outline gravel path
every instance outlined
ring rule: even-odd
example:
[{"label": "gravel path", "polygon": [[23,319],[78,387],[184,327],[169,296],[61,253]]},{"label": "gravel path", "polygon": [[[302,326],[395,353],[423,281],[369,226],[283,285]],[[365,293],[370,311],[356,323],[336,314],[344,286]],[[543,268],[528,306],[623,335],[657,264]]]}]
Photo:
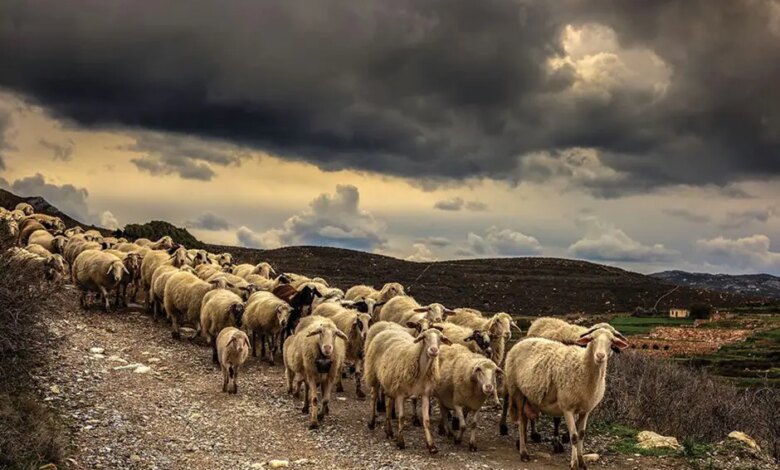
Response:
[{"label": "gravel path", "polygon": [[[243,469],[272,468],[272,459],[288,461],[290,468],[425,468],[456,469],[507,468],[536,470],[568,468],[568,454],[549,456],[549,444],[530,445],[537,461],[521,463],[512,438],[497,434],[499,410],[485,410],[477,433],[479,452],[469,452],[466,446],[456,446],[442,437],[434,436],[441,453],[431,457],[425,448],[421,428],[408,427],[406,450],[399,451],[385,437],[381,427],[369,432],[366,425],[367,403],[355,399],[353,384],[345,381],[346,393],[337,394],[322,428],[315,431],[308,430],[306,417],[300,413],[301,402],[290,398],[284,391],[282,366],[271,367],[250,357],[242,372],[238,396],[221,394],[221,373],[211,362],[210,350],[202,344],[172,340],[166,327],[136,310],[107,314],[98,311],[57,313],[45,320],[53,334],[63,339],[50,353],[49,368],[37,378],[48,399],[62,412],[71,431],[74,450],[68,465],[78,469]],[[591,468],[679,468],[681,462],[670,459],[664,460],[612,455],[600,458]],[[585,442],[589,452],[600,452],[606,443],[596,435]]]}]

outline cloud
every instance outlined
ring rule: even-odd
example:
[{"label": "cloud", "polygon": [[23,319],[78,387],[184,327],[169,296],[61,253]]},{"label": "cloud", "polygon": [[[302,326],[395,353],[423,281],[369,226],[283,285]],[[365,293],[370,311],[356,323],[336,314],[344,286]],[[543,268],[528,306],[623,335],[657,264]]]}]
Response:
[{"label": "cloud", "polygon": [[430,262],[436,260],[431,250],[423,243],[415,243],[412,245],[414,252],[410,255],[405,258],[406,261],[421,262]]},{"label": "cloud", "polygon": [[569,252],[576,257],[599,261],[644,262],[669,261],[679,253],[665,247],[661,244],[645,245],[631,238],[622,230],[609,223],[604,222],[593,216],[582,217],[579,223],[587,229],[585,236],[569,246]]},{"label": "cloud", "polygon": [[185,226],[192,228],[216,231],[221,230],[226,230],[230,228],[230,223],[225,218],[209,212],[201,215],[193,221],[189,221],[185,222]]},{"label": "cloud", "polygon": [[114,214],[109,211],[104,211],[100,217],[100,221],[99,225],[104,228],[111,230],[116,230],[120,228],[120,224]]},{"label": "cloud", "polygon": [[74,218],[83,222],[87,222],[93,219],[88,209],[87,205],[88,191],[84,188],[78,188],[71,184],[58,185],[53,183],[47,182],[45,177],[41,173],[37,173],[33,176],[18,179],[7,185],[8,190],[22,197],[41,196],[61,211]]},{"label": "cloud", "polygon": [[537,255],[542,253],[542,247],[536,238],[507,228],[501,229],[491,225],[482,236],[471,231],[467,236],[467,245],[458,249],[455,253],[462,256],[476,257],[474,256],[518,256]]},{"label": "cloud", "polygon": [[663,212],[670,216],[679,218],[692,223],[703,224],[708,223],[712,220],[709,216],[693,212],[686,209],[670,208],[672,209],[664,209]]},{"label": "cloud", "polygon": [[134,134],[135,140],[133,144],[121,146],[120,149],[143,154],[143,156],[130,160],[138,169],[156,176],[175,174],[184,179],[207,181],[211,180],[216,174],[212,167],[213,165],[220,166],[239,165],[242,157],[247,155],[246,151],[234,145],[173,134],[145,132]]},{"label": "cloud", "polygon": [[759,271],[767,270],[776,272],[780,271],[780,252],[773,251],[769,248],[771,243],[768,236],[761,234],[753,234],[753,235],[737,239],[731,239],[721,236],[711,239],[698,239],[695,245],[698,252],[706,257],[706,261],[711,264]]},{"label": "cloud", "polygon": [[0,108],[0,171],[5,170],[6,166],[4,156],[4,151],[15,150],[15,147],[10,144],[7,140],[7,135],[11,127],[12,120],[11,119],[11,113],[4,109]]},{"label": "cloud", "polygon": [[466,201],[460,197],[455,197],[450,199],[438,201],[434,204],[434,208],[437,209],[447,211],[459,211],[463,209],[476,212],[488,210],[488,206],[484,203],[479,201]]},{"label": "cloud", "polygon": [[437,247],[445,247],[451,244],[451,242],[448,238],[444,237],[437,237],[428,237],[424,239],[418,241],[418,243],[421,243]]},{"label": "cloud", "polygon": [[[780,174],[780,110],[771,99],[780,80],[780,50],[773,1],[670,0],[638,8],[634,2],[584,0],[459,2],[402,0],[391,8],[381,1],[308,0],[296,2],[192,1],[185,4],[154,2],[135,9],[122,2],[100,2],[85,10],[77,0],[44,0],[40,2],[3,2],[0,16],[10,20],[0,30],[0,85],[86,127],[147,129],[200,136],[212,147],[214,138],[316,164],[327,171],[348,168],[432,181],[486,177],[511,181],[544,180],[544,174],[570,181],[568,185],[606,197],[677,184],[724,186],[745,179],[777,178]],[[148,152],[140,146],[137,168],[153,174],[208,180],[222,163],[176,151]],[[598,160],[574,164],[561,155],[583,149],[597,153]],[[730,41],[720,40],[726,30]]]},{"label": "cloud", "polygon": [[236,234],[240,243],[244,246],[264,248],[274,248],[291,245],[311,245],[341,247],[369,251],[382,247],[387,241],[384,222],[374,218],[372,214],[359,207],[359,192],[357,187],[350,185],[337,185],[335,194],[321,194],[310,203],[308,208],[288,218],[281,227],[269,230],[258,234],[246,227],[240,227]]},{"label": "cloud", "polygon": [[41,146],[51,151],[52,151],[54,160],[70,161],[74,150],[74,143],[71,139],[67,139],[64,143],[59,143],[42,138],[38,142]]},{"label": "cloud", "polygon": [[755,209],[736,212],[729,212],[726,216],[724,221],[719,225],[721,228],[728,229],[739,228],[757,222],[766,223],[772,215],[773,211],[769,208],[764,208],[762,209]]}]

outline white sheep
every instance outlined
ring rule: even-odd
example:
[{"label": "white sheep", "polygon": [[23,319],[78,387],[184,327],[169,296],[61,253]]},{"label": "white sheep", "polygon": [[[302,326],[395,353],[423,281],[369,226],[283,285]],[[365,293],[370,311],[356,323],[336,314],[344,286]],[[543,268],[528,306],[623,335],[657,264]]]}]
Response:
[{"label": "white sheep", "polygon": [[279,286],[285,284],[289,284],[289,279],[284,275],[280,275],[273,279],[268,279],[264,277],[257,274],[252,274],[245,277],[248,282],[256,286],[261,290],[272,291]]},{"label": "white sheep", "polygon": [[135,240],[135,244],[140,246],[149,248],[153,250],[168,250],[172,249],[176,245],[173,240],[170,236],[164,236],[155,242],[153,242],[146,238],[139,238]]},{"label": "white sheep", "polygon": [[50,254],[45,257],[18,247],[14,247],[9,250],[12,261],[23,269],[51,281],[59,280],[67,275],[67,264],[62,256],[58,254]]},{"label": "white sheep", "polygon": [[224,252],[225,253],[217,254],[209,253],[208,255],[211,263],[220,267],[225,268],[233,265],[233,257],[230,253]]},{"label": "white sheep", "polygon": [[163,302],[167,313],[171,320],[171,334],[173,339],[180,339],[180,334],[178,330],[180,321],[195,325],[195,333],[191,339],[195,338],[200,334],[201,328],[200,320],[201,314],[200,310],[204,296],[213,289],[227,287],[226,281],[220,278],[210,282],[203,281],[190,272],[181,271],[171,275],[164,287]]},{"label": "white sheep", "polygon": [[114,255],[97,250],[90,249],[82,252],[77,256],[72,265],[72,279],[81,292],[80,303],[83,308],[87,308],[87,291],[99,292],[104,302],[105,311],[110,310],[109,299],[109,291],[117,288],[127,270],[121,260]]},{"label": "white sheep", "polygon": [[483,331],[487,331],[491,339],[491,346],[493,353],[492,359],[498,365],[502,365],[505,354],[506,343],[511,337],[511,330],[522,331],[509,314],[503,312],[497,313],[491,317],[485,318],[478,310],[465,308],[455,309],[455,314],[448,317],[449,322],[477,330]]},{"label": "white sheep", "polygon": [[541,413],[564,418],[569,432],[572,448],[570,465],[572,469],[585,469],[583,440],[589,414],[600,402],[604,395],[608,360],[614,346],[620,349],[628,348],[628,343],[617,337],[607,328],[590,329],[576,344],[587,348],[581,348],[542,338],[528,338],[517,343],[509,352],[506,359],[504,389],[504,409],[501,421],[501,434],[506,432],[506,413],[509,408],[512,421],[518,423],[519,448],[522,461],[530,461],[527,445],[527,420],[536,418]]},{"label": "white sheep", "polygon": [[143,258],[141,254],[137,253],[128,253],[112,249],[108,249],[103,251],[115,255],[122,261],[127,271],[124,275],[122,280],[117,288],[115,305],[120,306],[127,306],[127,292],[130,285],[134,287],[131,299],[134,303],[140,284],[140,276],[141,266]]},{"label": "white sheep", "polygon": [[24,202],[20,202],[15,206],[15,210],[17,210],[22,212],[27,216],[34,214],[34,210],[33,206],[28,203]]},{"label": "white sheep", "polygon": [[[308,316],[300,322],[295,333],[284,342],[283,355],[288,392],[297,398],[301,384],[305,384],[304,406],[302,411],[309,414],[309,429],[316,429],[329,412],[329,403],[333,386],[340,378],[345,355],[345,347],[346,335],[329,319],[318,316]],[[322,390],[322,404],[318,406],[317,389],[319,385]]]},{"label": "white sheep", "polygon": [[171,265],[175,267],[180,267],[188,263],[188,256],[185,247],[179,247],[171,252],[159,250],[149,250],[144,254],[141,266],[141,282],[145,292],[145,301],[148,311],[151,307],[149,296],[149,292],[152,280],[152,276],[157,268],[162,265]]},{"label": "white sheep", "polygon": [[276,272],[270,264],[266,262],[261,262],[256,265],[246,264],[240,264],[233,267],[232,274],[245,278],[252,274],[256,274],[264,278],[269,279],[273,276],[276,276]]},{"label": "white sheep", "polygon": [[54,240],[54,236],[46,230],[42,229],[34,231],[28,238],[26,243],[29,245],[36,244],[42,246],[47,250],[53,253],[55,250],[53,244]]},{"label": "white sheep", "polygon": [[[188,265],[184,265],[178,268],[172,265],[165,264],[158,267],[153,274],[150,288],[147,295],[148,301],[151,304],[153,316],[156,319],[161,312],[164,311],[164,306],[163,301],[165,285],[173,274],[182,271],[192,272],[192,268]],[[167,314],[160,316],[168,316]]]},{"label": "white sheep", "polygon": [[216,341],[214,340],[222,329],[232,326],[238,328],[242,328],[242,319],[245,309],[245,305],[241,297],[230,291],[222,289],[209,291],[203,298],[200,315],[201,329],[202,335],[213,348],[213,361],[218,363],[218,358]]},{"label": "white sheep", "polygon": [[532,322],[526,334],[529,337],[540,337],[560,342],[564,344],[571,345],[577,344],[582,335],[591,329],[596,328],[607,328],[626,342],[624,337],[608,323],[599,323],[590,327],[572,324],[560,319],[551,317],[541,317]]},{"label": "white sheep", "polygon": [[247,301],[244,317],[244,327],[247,333],[251,332],[252,354],[255,358],[257,354],[257,335],[260,335],[261,347],[261,357],[265,355],[266,339],[268,343],[268,362],[274,366],[274,357],[278,347],[281,346],[281,332],[286,327],[292,308],[288,303],[280,299],[270,292],[259,291],[252,294]]},{"label": "white sheep", "polygon": [[491,345],[491,339],[488,331],[469,328],[449,322],[443,322],[437,324],[445,335],[455,344],[462,345],[472,352],[479,354],[489,359],[492,359],[493,353]]},{"label": "white sheep", "polygon": [[23,248],[29,252],[42,257],[47,258],[53,254],[47,249],[39,244],[30,244]]},{"label": "white sheep", "polygon": [[[426,444],[429,452],[434,453],[439,451],[434,444],[430,430],[430,396],[435,388],[440,376],[439,363],[439,354],[442,344],[451,345],[450,341],[438,329],[430,328],[423,331],[415,338],[405,332],[390,328],[379,333],[370,341],[366,352],[364,377],[365,385],[371,390],[371,416],[368,428],[373,429],[376,423],[376,415],[380,389],[388,399],[394,400],[396,414],[398,421],[397,447],[403,449],[405,445],[403,431],[405,426],[404,407],[404,399],[411,396],[422,397],[422,413]],[[393,437],[392,425],[388,416],[385,423],[386,436]]]},{"label": "white sheep", "polygon": [[356,285],[347,290],[345,297],[346,300],[356,300],[362,298],[371,298],[375,300],[380,304],[384,304],[392,298],[396,296],[401,296],[406,295],[403,286],[399,283],[395,282],[385,283],[381,290],[377,290],[370,286],[364,285]]},{"label": "white sheep", "polygon": [[445,318],[455,313],[455,312],[436,302],[426,306],[420,305],[415,299],[409,296],[396,296],[386,302],[379,312],[378,316],[378,320],[383,321],[391,321],[399,324],[404,325],[408,322],[414,322],[424,318],[434,323],[444,322]]},{"label": "white sheep", "polygon": [[218,358],[223,374],[223,384],[222,391],[229,393],[236,394],[238,390],[237,380],[240,367],[245,361],[248,356],[249,348],[249,341],[247,335],[242,331],[233,327],[228,327],[221,330],[215,341]]},{"label": "white sheep", "polygon": [[453,411],[458,423],[458,433],[455,437],[455,444],[460,444],[467,427],[470,432],[469,445],[469,450],[476,451],[475,434],[478,414],[482,406],[488,397],[493,397],[497,389],[497,376],[504,374],[493,361],[458,344],[442,348],[440,356],[440,366],[441,374],[434,393],[439,402],[441,409],[441,419],[439,427],[440,434],[453,435],[453,429],[448,415]]},{"label": "white sheep", "polygon": [[80,226],[74,226],[74,227],[67,229],[64,231],[64,235],[68,238],[70,238],[77,234],[82,234],[84,233],[84,229]]}]

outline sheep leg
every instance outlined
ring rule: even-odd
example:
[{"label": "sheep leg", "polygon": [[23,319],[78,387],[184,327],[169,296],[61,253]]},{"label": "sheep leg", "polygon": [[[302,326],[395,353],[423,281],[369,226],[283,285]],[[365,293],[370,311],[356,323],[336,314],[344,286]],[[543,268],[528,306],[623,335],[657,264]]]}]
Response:
[{"label": "sheep leg", "polygon": [[362,361],[358,361],[355,365],[355,384],[356,396],[361,399],[365,399],[366,395],[362,389],[361,385],[363,372]]},{"label": "sheep leg", "polygon": [[218,358],[218,354],[217,350],[216,339],[214,339],[210,341],[212,346],[212,358],[213,362],[218,364],[219,363]]},{"label": "sheep leg", "polygon": [[304,404],[302,410],[302,414],[309,414],[309,408],[310,410],[309,401],[309,393],[310,393],[307,382],[303,382],[304,394],[304,398],[303,402]]},{"label": "sheep leg", "polygon": [[398,423],[398,433],[396,437],[396,444],[397,448],[401,449],[405,449],[405,442],[403,434],[403,430],[405,425],[404,406],[404,396],[400,395],[395,398],[395,407]]},{"label": "sheep leg", "polygon": [[531,431],[530,436],[532,442],[538,443],[542,441],[541,435],[537,432],[536,427],[536,425],[538,418],[534,419],[530,419],[530,427]]},{"label": "sheep leg", "polygon": [[455,417],[458,423],[458,432],[454,440],[455,444],[457,445],[461,444],[462,440],[466,427],[465,416],[464,418],[463,407],[455,405],[454,409]]},{"label": "sheep leg", "polygon": [[570,469],[575,470],[579,469],[578,444],[579,439],[574,415],[572,411],[564,411],[563,415],[566,422],[567,427],[569,431],[571,447],[572,450],[570,462]]},{"label": "sheep leg", "polygon": [[424,431],[425,433],[426,445],[430,453],[434,454],[438,453],[438,448],[433,442],[432,434],[430,428],[430,397],[427,393],[422,396],[422,418]]},{"label": "sheep leg", "polygon": [[172,338],[177,340],[180,339],[180,335],[178,327],[178,320],[177,315],[172,314],[171,316],[170,314],[171,320],[171,332]]},{"label": "sheep leg", "polygon": [[325,416],[329,414],[329,404],[331,396],[331,392],[333,387],[333,384],[331,380],[326,380],[322,385],[322,409],[318,416],[318,420],[321,421],[323,420]]},{"label": "sheep leg", "polygon": [[507,416],[509,408],[509,396],[506,392],[503,397],[503,404],[501,416],[500,421],[500,435],[508,435],[509,431],[508,430],[507,420]]},{"label": "sheep leg", "polygon": [[369,401],[371,409],[369,422],[368,423],[368,429],[373,430],[376,425],[377,412],[379,391],[377,386],[373,386],[370,391],[371,396]]},{"label": "sheep leg", "polygon": [[560,432],[561,417],[554,417],[553,419],[554,425],[554,429],[552,445],[553,445],[553,453],[564,453],[564,448],[562,442],[561,444]]},{"label": "sheep leg", "polygon": [[440,436],[444,436],[448,435],[449,422],[450,418],[450,410],[442,406],[440,410],[440,418],[438,427],[438,431]]},{"label": "sheep leg", "polygon": [[475,438],[476,434],[477,421],[479,410],[475,410],[468,419],[468,428],[470,433],[469,442],[469,450],[473,452],[477,451],[476,440]]},{"label": "sheep leg", "polygon": [[585,430],[587,426],[587,422],[589,414],[586,412],[579,415],[579,419],[577,420],[578,450],[578,462],[580,470],[586,470],[587,466],[584,460],[584,444]]},{"label": "sheep leg", "polygon": [[233,383],[232,392],[233,394],[237,394],[238,388],[238,383],[239,367],[241,366],[232,366],[231,370],[233,374]]},{"label": "sheep leg", "polygon": [[525,397],[519,396],[516,400],[516,405],[519,410],[518,431],[518,438],[517,442],[521,457],[521,461],[527,462],[530,461],[530,457],[527,446],[527,424],[528,419],[524,411]]},{"label": "sheep leg", "polygon": [[269,365],[274,366],[275,364],[275,359],[276,349],[277,345],[275,335],[268,335],[268,355],[267,360],[268,358]]},{"label": "sheep leg", "polygon": [[110,309],[110,304],[109,295],[107,290],[106,288],[101,286],[100,289],[103,298],[104,304],[104,311],[109,313]]},{"label": "sheep leg", "polygon": [[389,397],[385,394],[384,398],[389,404],[388,408],[390,408],[393,410],[392,413],[386,410],[385,413],[385,433],[387,438],[394,438],[394,432],[392,426],[392,421],[391,414],[395,413],[395,402],[393,398]]},{"label": "sheep leg", "polygon": [[307,383],[307,388],[309,396],[309,414],[310,416],[309,429],[317,429],[319,426],[319,420],[317,391],[317,387],[314,378],[308,378]]},{"label": "sheep leg", "polygon": [[341,377],[340,379],[339,377],[336,387],[336,392],[339,393],[343,393],[344,391],[344,390]]},{"label": "sheep leg", "polygon": [[222,368],[223,376],[223,382],[222,391],[227,393],[228,389],[229,377],[227,368],[223,364]]},{"label": "sheep leg", "polygon": [[294,375],[293,371],[289,368],[286,368],[285,373],[288,391],[288,394],[293,395],[293,379]]},{"label": "sheep leg", "polygon": [[417,408],[417,398],[412,398],[411,403],[412,401],[412,425],[417,427],[421,426],[422,423],[419,416]]},{"label": "sheep leg", "polygon": [[[252,346],[252,356],[255,357],[257,356],[256,352],[256,333],[253,329],[251,338]],[[264,343],[262,346],[264,352]]]}]

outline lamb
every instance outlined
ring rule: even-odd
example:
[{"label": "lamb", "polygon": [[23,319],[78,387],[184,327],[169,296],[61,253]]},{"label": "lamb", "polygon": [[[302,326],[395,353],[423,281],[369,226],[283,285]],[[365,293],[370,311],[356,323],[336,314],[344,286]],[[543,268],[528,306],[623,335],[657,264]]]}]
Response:
[{"label": "lamb", "polygon": [[[363,368],[364,348],[366,336],[371,324],[371,318],[368,314],[346,309],[337,304],[330,303],[322,305],[313,310],[312,316],[320,316],[331,319],[341,332],[347,336],[346,360],[355,365],[355,376],[356,394],[358,398],[364,398],[365,394],[361,387],[361,380]],[[343,388],[340,378],[337,387],[337,392],[343,392]],[[329,307],[334,304],[337,308]]]},{"label": "lamb", "polygon": [[[306,324],[302,323],[296,333],[284,342],[284,362],[288,393],[298,397],[301,382],[305,384],[305,391],[303,413],[309,413],[309,429],[316,429],[328,413],[332,387],[339,380],[345,356],[345,347],[343,342],[336,339],[347,340],[346,335],[329,319],[317,316],[306,317]],[[317,388],[319,384],[322,391],[322,405],[318,408]]]},{"label": "lamb", "polygon": [[121,260],[114,255],[97,250],[90,250],[82,251],[72,264],[72,279],[81,292],[80,303],[83,308],[87,308],[87,291],[96,291],[100,293],[104,302],[104,310],[109,312],[109,291],[117,288],[127,270]]},{"label": "lamb", "polygon": [[470,431],[469,446],[469,451],[476,451],[475,434],[478,414],[486,399],[494,395],[497,389],[497,377],[504,373],[492,360],[472,351],[461,345],[456,344],[449,347],[442,348],[440,358],[440,365],[441,375],[434,392],[441,408],[441,419],[439,427],[440,435],[453,435],[453,430],[449,418],[450,412],[454,411],[458,425],[455,430],[460,432],[454,437],[455,444],[460,444],[467,427]]},{"label": "lamb", "polygon": [[262,290],[251,295],[247,302],[244,318],[245,331],[251,332],[252,354],[255,358],[257,354],[256,340],[259,333],[262,348],[261,356],[265,355],[266,340],[267,338],[269,349],[268,362],[274,366],[274,358],[277,348],[281,344],[280,335],[282,329],[286,328],[292,308],[289,304],[271,293]]},{"label": "lamb", "polygon": [[613,346],[625,350],[629,345],[606,328],[591,328],[576,343],[587,348],[577,348],[543,338],[529,338],[519,342],[512,348],[507,356],[504,390],[504,408],[501,420],[501,433],[506,434],[506,412],[510,409],[512,422],[518,422],[519,449],[522,461],[530,461],[527,445],[527,420],[536,418],[540,412],[554,416],[563,416],[569,432],[572,449],[570,464],[571,469],[586,469],[583,447],[583,440],[589,414],[600,402],[604,396],[608,361]]},{"label": "lamb", "polygon": [[392,298],[396,296],[404,296],[405,292],[403,287],[401,284],[394,282],[384,284],[381,290],[378,291],[371,286],[363,285],[356,285],[347,290],[345,295],[345,299],[350,300],[355,300],[361,298],[371,298],[375,300],[379,303],[384,304]]},{"label": "lamb", "polygon": [[34,214],[34,210],[33,206],[28,203],[24,202],[20,202],[15,206],[15,210],[21,211],[22,212],[26,215],[28,216]]},{"label": "lamb", "polygon": [[434,323],[443,322],[447,316],[454,314],[455,312],[438,303],[434,303],[427,306],[421,306],[414,298],[407,296],[397,296],[390,299],[381,309],[378,315],[378,320],[395,322],[404,326],[408,322],[414,322],[424,318]]},{"label": "lamb", "polygon": [[[219,332],[225,328],[233,326],[237,328],[242,328],[242,319],[245,309],[245,305],[242,299],[237,295],[231,291],[220,289],[209,291],[203,298],[200,315],[201,329],[201,333],[211,346],[213,351],[212,358],[216,364],[218,360],[217,342],[215,340]],[[247,339],[247,352],[249,344]]]},{"label": "lamb", "polygon": [[210,291],[216,288],[226,288],[227,284],[224,279],[219,278],[209,282],[203,281],[190,272],[183,271],[172,274],[165,285],[163,297],[164,307],[171,320],[171,334],[173,339],[180,339],[179,326],[179,321],[194,324],[196,332],[191,339],[195,338],[200,335],[201,329],[201,308],[204,296]]},{"label": "lamb", "polygon": [[176,247],[167,251],[157,250],[151,250],[144,254],[141,269],[141,281],[145,291],[145,301],[148,310],[152,307],[149,301],[149,290],[151,286],[152,276],[157,267],[167,264],[178,267],[188,264],[187,250],[182,247]]},{"label": "lamb", "polygon": [[[389,329],[378,334],[370,341],[366,354],[364,378],[366,386],[371,390],[371,417],[368,425],[372,430],[376,423],[376,414],[380,389],[385,393],[386,397],[394,399],[396,415],[398,419],[398,432],[395,445],[402,450],[405,446],[403,432],[405,424],[404,409],[404,401],[406,397],[417,396],[422,398],[422,414],[426,445],[431,454],[437,453],[439,449],[434,445],[430,429],[430,396],[435,388],[440,376],[439,363],[440,344],[451,345],[451,341],[437,329],[430,328],[421,332],[417,338],[395,329]],[[386,436],[392,437],[392,427],[390,419],[386,419],[385,426]]]},{"label": "lamb", "polygon": [[463,308],[455,309],[455,314],[448,318],[449,322],[477,330],[483,331],[487,331],[491,339],[491,347],[493,351],[492,359],[496,364],[500,366],[504,360],[506,343],[511,337],[511,329],[521,331],[518,325],[514,322],[509,314],[502,312],[496,314],[489,318],[484,318],[479,311],[473,309]]},{"label": "lamb", "polygon": [[237,381],[239,369],[248,356],[249,346],[249,341],[247,335],[242,331],[233,327],[228,327],[221,330],[215,341],[218,358],[223,374],[223,384],[222,391],[228,393],[237,394],[238,388]]},{"label": "lamb", "polygon": [[436,325],[441,327],[442,332],[455,344],[461,345],[465,347],[470,351],[481,355],[491,360],[493,354],[489,332],[482,330],[473,329],[447,322]]},{"label": "lamb", "polygon": [[232,274],[245,278],[253,273],[267,279],[271,279],[271,276],[276,276],[276,272],[270,264],[266,262],[262,262],[256,265],[246,264],[241,264],[237,265],[232,268]]},{"label": "lamb", "polygon": [[163,264],[156,269],[152,277],[151,287],[148,293],[148,301],[151,303],[153,318],[157,319],[158,315],[162,309],[164,311],[163,299],[165,286],[172,275],[177,272],[184,271],[192,272],[192,268],[186,265],[181,266],[180,268],[167,264]]}]

